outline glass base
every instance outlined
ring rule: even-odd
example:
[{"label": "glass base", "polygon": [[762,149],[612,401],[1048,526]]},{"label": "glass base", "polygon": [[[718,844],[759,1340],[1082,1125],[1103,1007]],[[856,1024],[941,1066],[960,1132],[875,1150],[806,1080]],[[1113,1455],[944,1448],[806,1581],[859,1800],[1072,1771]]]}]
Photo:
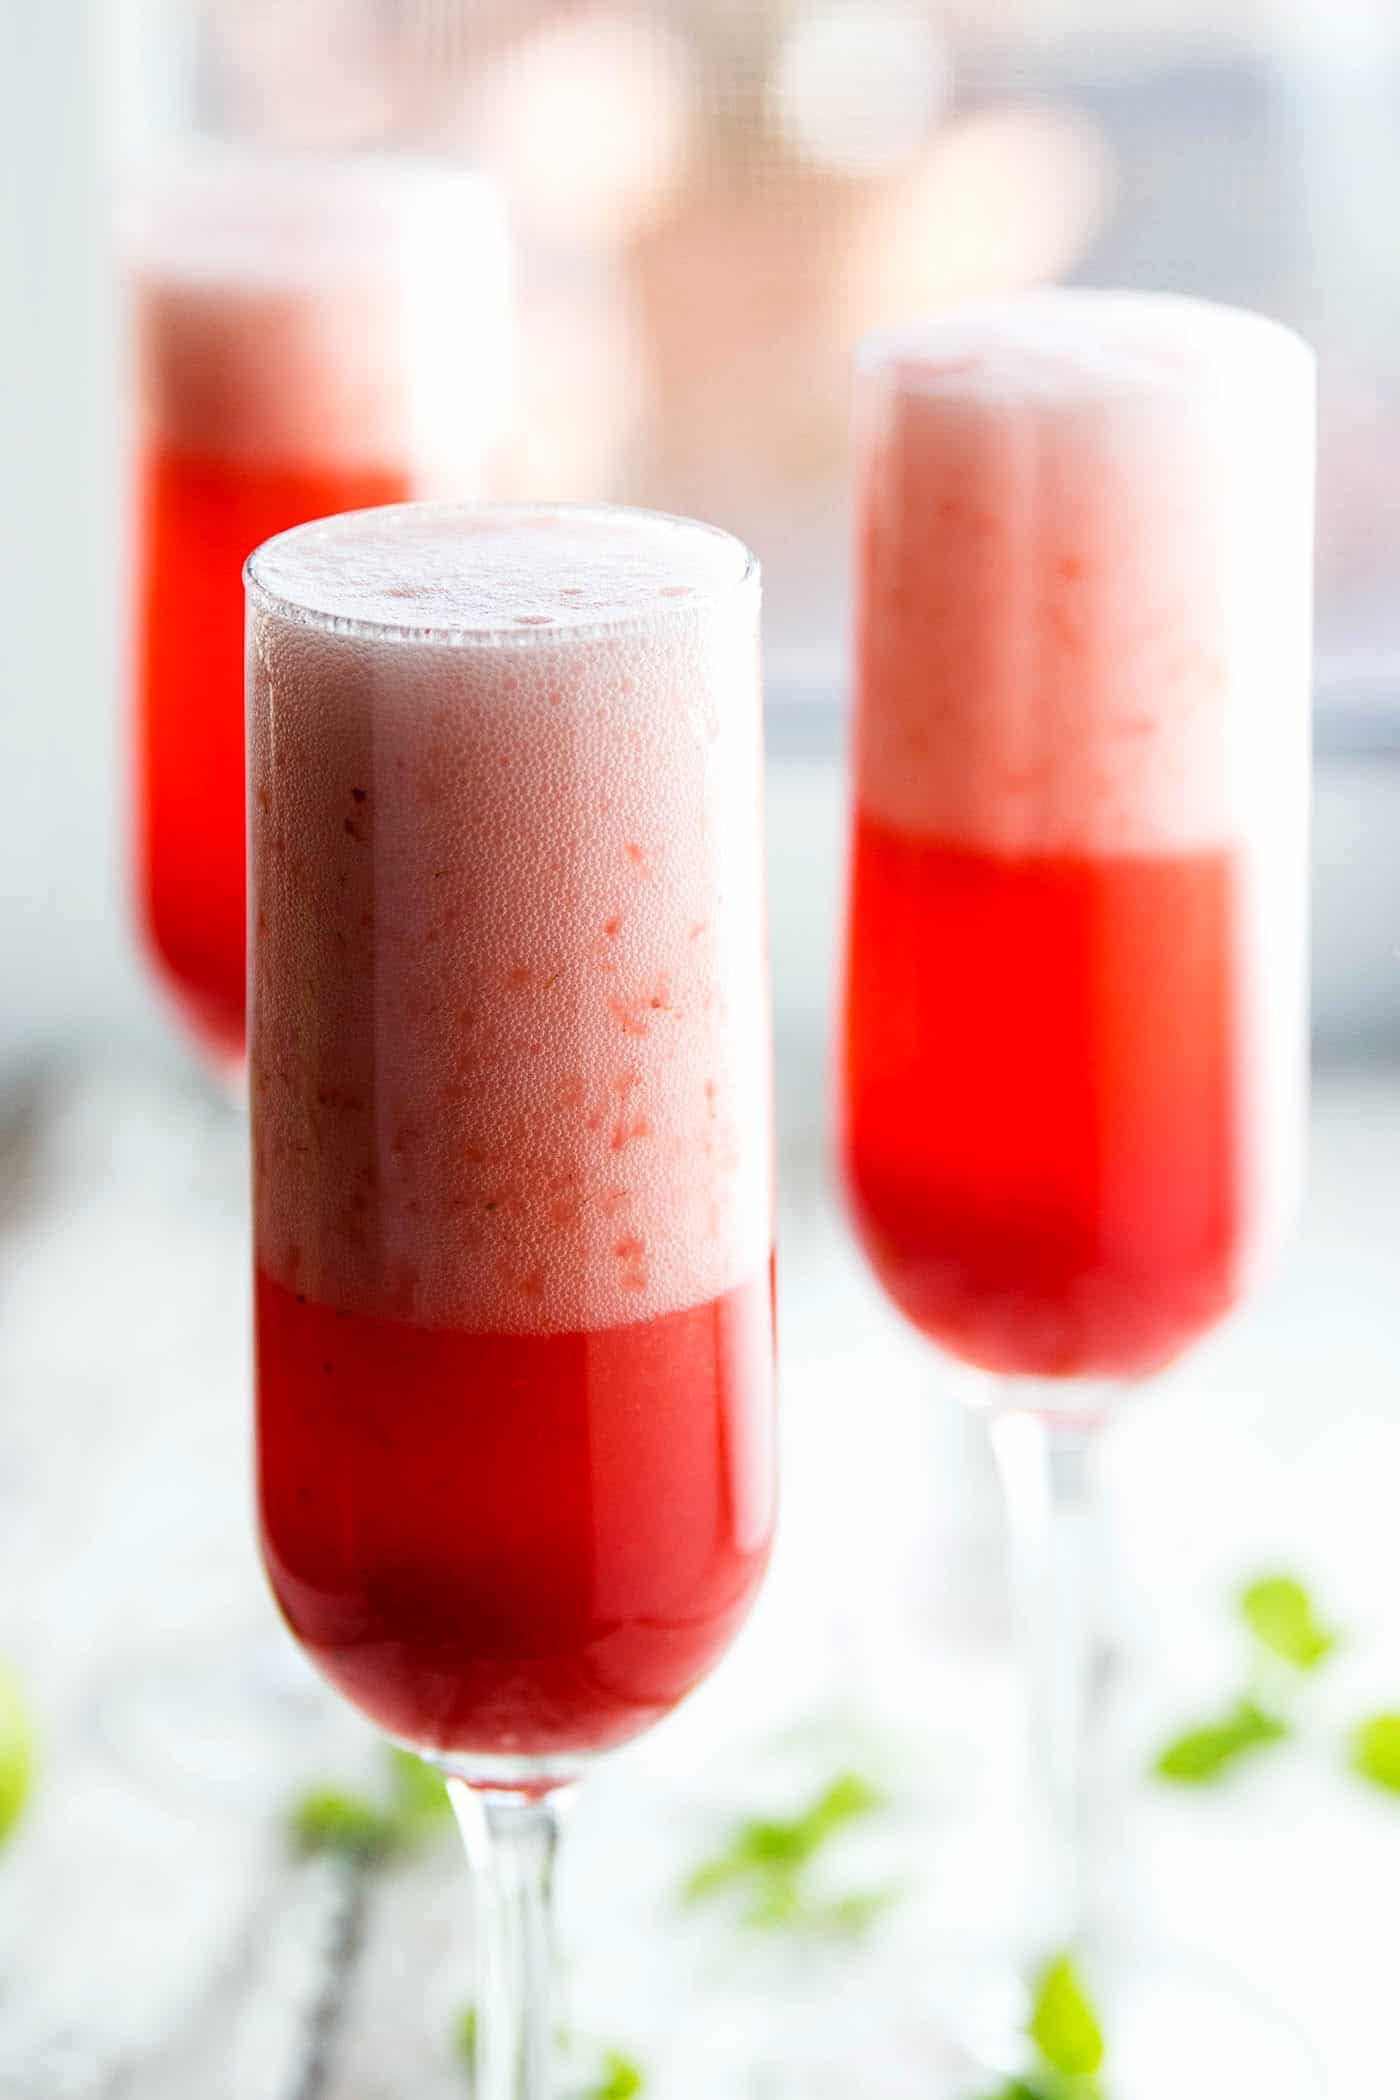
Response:
[{"label": "glass base", "polygon": [[89,1711],[89,1731],[126,1774],[150,1790],[216,1805],[260,1806],[285,1794],[288,1783],[300,1776],[321,1780],[351,1774],[364,1752],[367,1734],[325,1685],[289,1639],[267,1630],[241,1629],[224,1638],[201,1633],[199,1641],[124,1658],[118,1675],[98,1687]]},{"label": "glass base", "polygon": [[[656,2081],[657,2100],[799,2100],[1010,2100],[1010,2082],[1020,2079],[1036,2094],[1037,2056],[1025,2037],[1031,1967],[1007,1948],[931,1946],[921,1958],[858,1963],[859,1975],[842,1984],[839,1965],[815,1965],[804,1985],[710,2008],[687,2022]],[[1204,1959],[1111,1936],[1083,1944],[1075,1963],[1103,2028],[1107,2048],[1098,2083],[1107,2100],[1240,2100],[1242,2093],[1268,2094],[1270,2100],[1321,2100],[1326,2083],[1315,2051],[1292,2022],[1232,1976]]]}]

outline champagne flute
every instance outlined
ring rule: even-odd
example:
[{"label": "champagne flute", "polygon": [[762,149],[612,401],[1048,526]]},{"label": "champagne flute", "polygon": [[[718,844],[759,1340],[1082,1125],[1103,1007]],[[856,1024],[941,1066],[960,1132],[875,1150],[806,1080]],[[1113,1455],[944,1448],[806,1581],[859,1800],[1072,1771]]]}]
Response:
[{"label": "champagne flute", "polygon": [[[1171,1362],[1244,1299],[1291,1222],[1301,1162],[1305,1080],[1305,921],[1313,403],[1313,360],[1294,335],[1261,317],[1170,296],[1048,292],[968,308],[864,346],[857,383],[858,582],[853,834],[840,1072],[841,1149],[851,1214],[866,1257],[899,1311],[943,1350],[980,1370],[1008,1512],[1023,1626],[1039,1833],[1032,1957],[1086,1940],[1086,1740],[1096,1662],[1091,1466],[1097,1436],[1130,1386]],[[1159,2072],[1175,2035],[1203,2092],[1229,2049],[1219,2017],[1175,1970],[1120,1959],[1109,2012],[1126,2036],[1149,2005]],[[1156,2090],[1125,2039],[1113,2093]]]},{"label": "champagne flute", "polygon": [[770,1550],[774,1478],[769,1053],[760,825],[761,759],[756,566],[737,541],[703,526],[628,510],[425,505],[366,510],[280,535],[249,560],[250,1024],[259,1497],[264,1565],[287,1624],[307,1655],[362,1714],[445,1772],[476,1880],[479,1942],[477,2090],[481,2100],[543,2100],[552,2091],[548,1898],[558,1805],[597,1755],[658,1721],[714,1665],[750,1606]]},{"label": "champagne flute", "polygon": [[[126,186],[121,225],[135,401],[133,437],[133,870],[140,932],[153,972],[218,1088],[208,1112],[226,1115],[243,1094],[246,956],[242,564],[260,541],[315,516],[425,495],[478,498],[497,469],[505,432],[510,364],[509,256],[499,199],[489,180],[468,169],[392,156],[286,155],[205,145],[141,169]],[[327,1755],[327,1702],[289,1644],[237,1606],[218,1639],[187,1633],[124,1665],[98,1692],[95,1717],[103,1740],[132,1772],[163,1786],[176,1779],[201,1796],[259,1785],[271,1762]],[[219,1618],[208,1528],[193,1527],[174,1594],[203,1601],[204,1622]]]}]

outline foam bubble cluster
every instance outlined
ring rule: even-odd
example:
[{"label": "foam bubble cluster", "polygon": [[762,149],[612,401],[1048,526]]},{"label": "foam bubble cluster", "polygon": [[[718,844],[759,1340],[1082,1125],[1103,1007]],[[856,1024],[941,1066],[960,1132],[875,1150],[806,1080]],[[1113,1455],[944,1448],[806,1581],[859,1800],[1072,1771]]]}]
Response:
[{"label": "foam bubble cluster", "polygon": [[260,462],[413,469],[424,490],[472,491],[507,419],[510,304],[504,222],[490,186],[465,171],[366,161],[267,160],[257,156],[213,155],[181,163],[132,192],[124,228],[143,428],[151,438],[185,452]]},{"label": "foam bubble cluster", "polygon": [[284,536],[254,557],[249,650],[253,973],[250,1052],[258,1257],[280,1280],[327,1303],[482,1331],[541,1332],[610,1327],[702,1302],[755,1273],[770,1245],[768,1035],[762,907],[757,592],[741,547],[703,528],[626,513],[371,511]]},{"label": "foam bubble cluster", "polygon": [[634,621],[726,597],[744,582],[750,559],[731,536],[692,522],[619,509],[501,505],[469,509],[448,505],[415,504],[383,508],[367,523],[362,514],[331,518],[275,539],[258,551],[255,579],[263,592],[282,601],[286,615],[432,633],[442,640],[538,639],[537,630]]},{"label": "foam bubble cluster", "polygon": [[863,807],[908,832],[1006,851],[1164,852],[1230,842],[1267,817],[1272,733],[1305,707],[1311,559],[1312,357],[1291,333],[1256,316],[1175,297],[1062,292],[960,309],[915,335],[875,340],[861,377],[857,781]]}]

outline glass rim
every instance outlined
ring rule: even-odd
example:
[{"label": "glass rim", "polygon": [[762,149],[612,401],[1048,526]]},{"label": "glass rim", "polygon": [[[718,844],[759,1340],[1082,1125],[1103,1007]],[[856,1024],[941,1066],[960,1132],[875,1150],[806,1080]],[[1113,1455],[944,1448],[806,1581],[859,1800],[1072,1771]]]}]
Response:
[{"label": "glass rim", "polygon": [[113,218],[118,258],[126,267],[196,284],[227,279],[299,283],[330,267],[379,267],[399,253],[423,221],[451,210],[459,234],[464,230],[505,240],[505,209],[496,180],[481,166],[426,155],[347,150],[317,154],[280,149],[182,143],[127,157],[115,172]]},{"label": "glass rim", "polygon": [[980,294],[953,300],[929,313],[869,330],[854,343],[850,362],[856,378],[881,377],[904,368],[921,368],[946,345],[947,338],[970,323],[999,321],[1040,308],[1078,314],[1090,326],[1085,340],[1092,340],[1092,318],[1132,304],[1164,321],[1189,314],[1198,318],[1216,346],[1226,346],[1249,367],[1248,348],[1268,341],[1281,353],[1314,369],[1318,358],[1312,344],[1289,323],[1255,307],[1164,288],[1136,288],[1114,284],[1071,284],[1049,283],[1001,293]]},{"label": "glass rim", "polygon": [[[449,649],[555,646],[641,631],[670,622],[683,621],[761,591],[761,567],[757,557],[737,535],[706,521],[645,507],[602,502],[426,499],[350,510],[303,522],[261,542],[248,556],[241,572],[248,604],[317,633]],[[489,622],[465,628],[324,612],[266,584],[258,572],[258,563],[268,550],[315,531],[353,519],[422,516],[430,512],[441,516],[639,519],[679,527],[731,545],[743,561],[735,577],[681,599],[670,599],[604,618],[522,627],[512,622]]]}]

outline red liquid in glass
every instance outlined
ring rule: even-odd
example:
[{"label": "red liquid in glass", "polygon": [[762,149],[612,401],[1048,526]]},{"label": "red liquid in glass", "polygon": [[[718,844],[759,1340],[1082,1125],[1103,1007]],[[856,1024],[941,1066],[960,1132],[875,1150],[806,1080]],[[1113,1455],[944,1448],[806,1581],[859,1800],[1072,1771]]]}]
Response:
[{"label": "red liquid in glass", "polygon": [[245,866],[242,564],[263,539],[311,518],[403,499],[411,492],[402,471],[270,464],[156,447],[147,452],[143,473],[136,783],[140,911],[150,950],[198,1035],[222,1062],[243,1059],[245,1024]]},{"label": "red liquid in glass", "polygon": [[670,1709],[713,1665],[749,1606],[767,1559],[773,1506],[771,1277],[766,1273],[702,1306],[596,1332],[496,1335],[427,1328],[310,1303],[260,1271],[256,1290],[260,1499],[264,1550],[273,1588],[295,1637],[353,1703],[391,1734],[422,1748],[517,1754],[600,1749],[632,1736]]},{"label": "red liquid in glass", "polygon": [[1229,1308],[1238,1292],[1247,1206],[1239,1109],[1239,875],[1228,850],[1150,857],[1001,856],[904,834],[857,813],[844,1034],[845,1168],[857,1226],[878,1276],[906,1316],[961,1358],[1007,1375],[1133,1377],[1169,1361]]}]

